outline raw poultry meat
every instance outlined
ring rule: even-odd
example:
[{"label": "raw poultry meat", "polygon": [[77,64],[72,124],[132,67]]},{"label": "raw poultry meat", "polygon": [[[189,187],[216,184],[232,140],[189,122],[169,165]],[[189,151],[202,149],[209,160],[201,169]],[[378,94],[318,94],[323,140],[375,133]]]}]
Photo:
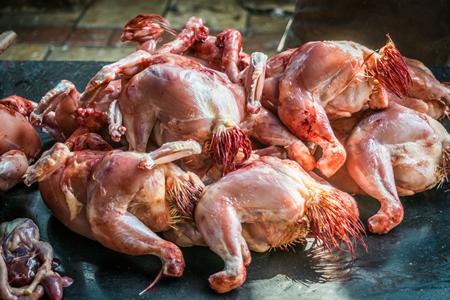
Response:
[{"label": "raw poultry meat", "polygon": [[100,133],[104,139],[111,143],[112,141],[109,137],[107,112],[112,101],[117,99],[121,88],[121,84],[120,80],[113,81],[104,86],[96,95],[96,100],[91,106],[81,107],[79,100],[80,94],[73,83],[67,80],[63,80],[44,95],[30,115],[30,122],[35,126],[39,127],[45,132],[52,136],[58,142],[64,142],[72,136],[81,135],[88,132]]},{"label": "raw poultry meat", "polygon": [[1,255],[0,260],[0,293],[1,299],[7,300],[28,299],[39,299],[46,293],[51,300],[60,300],[63,296],[63,288],[72,284],[73,279],[66,276],[61,277],[54,269],[59,265],[59,260],[54,258],[54,252],[52,246],[48,243],[40,240],[39,230],[35,223],[30,219],[26,218],[18,218],[9,222],[5,222],[0,225],[0,239],[1,243],[0,248]]},{"label": "raw poultry meat", "polygon": [[20,96],[10,96],[0,100],[1,129],[0,133],[2,137],[0,140],[0,153],[4,153],[10,150],[19,150],[23,152],[30,161],[37,156],[41,148],[41,142],[36,131],[27,119],[35,106],[37,104]]},{"label": "raw poultry meat", "polygon": [[[345,161],[346,155],[344,148],[335,137],[329,123],[329,118],[347,117],[368,105],[372,108],[383,108],[387,106],[387,93],[390,92],[402,97],[407,94],[407,89],[410,79],[407,67],[402,57],[391,41],[377,52],[356,43],[348,41],[325,41],[307,43],[293,51],[289,49],[287,54],[282,54],[269,60],[268,65],[273,64],[273,75],[280,81],[272,82],[265,86],[263,94],[266,103],[270,103],[270,107],[276,106],[278,115],[284,124],[296,135],[302,139],[316,144],[323,149],[323,155],[317,162],[316,167],[327,177],[333,175],[342,165]],[[274,70],[278,70],[279,76]],[[275,91],[269,89],[275,87]]]},{"label": "raw poultry meat", "polygon": [[41,150],[41,141],[38,134],[28,120],[29,115],[35,106],[36,103],[18,96],[10,96],[0,100],[0,155],[0,193],[7,191],[21,181],[27,169],[29,163],[31,163]]},{"label": "raw poultry meat", "polygon": [[381,202],[380,210],[368,220],[369,230],[375,233],[384,234],[388,232],[403,220],[403,207],[398,196],[409,196],[433,188],[446,178],[448,170],[448,156],[450,136],[442,124],[429,116],[393,102],[387,108],[379,111],[368,111],[354,120],[336,120],[332,124],[344,145],[348,156],[344,167],[333,176],[329,178],[330,183],[347,192],[370,195]]},{"label": "raw poultry meat", "polygon": [[[232,29],[227,29],[215,36],[209,35],[210,31],[201,18],[194,16],[187,21],[180,32],[177,35],[174,30],[170,28],[170,23],[161,16],[152,14],[139,15],[132,19],[124,26],[121,38],[122,42],[137,42],[136,50],[143,50],[151,54],[157,54],[168,53],[185,55],[197,60],[206,66],[225,73],[233,83],[237,83],[241,81],[241,72],[247,67],[250,62],[250,56],[242,51],[243,47],[242,36],[238,30]],[[174,40],[168,42],[157,48],[157,42],[164,31],[176,36]]]},{"label": "raw poultry meat", "polygon": [[[218,181],[206,187],[195,211],[195,224],[207,245],[222,258],[225,264],[223,271],[216,273],[209,278],[210,286],[220,294],[240,286],[246,278],[246,268],[251,260],[250,251],[263,252],[273,248],[282,248],[300,241],[311,233],[318,244],[326,247],[335,246],[353,253],[355,239],[364,244],[361,236],[364,232],[364,228],[360,221],[356,202],[350,195],[335,188],[315,176],[311,176],[294,161],[279,159],[275,157],[254,155],[239,169],[227,174]],[[192,231],[188,231],[187,235],[194,241]],[[342,240],[346,246],[339,246]]]},{"label": "raw poultry meat", "polygon": [[419,61],[401,56],[391,41],[377,52],[350,41],[323,41],[307,43],[296,49],[290,49],[269,59],[267,63],[262,102],[265,107],[278,114],[285,125],[300,138],[316,144],[322,148],[322,157],[318,158],[316,167],[327,177],[333,175],[345,161],[346,154],[343,147],[336,138],[328,121],[348,117],[366,108],[383,109],[392,101],[425,113],[438,119],[447,113],[450,102],[450,90],[447,84],[439,83],[429,69]]},{"label": "raw poultry meat", "polygon": [[204,186],[198,177],[194,174],[182,171],[177,165],[171,162],[183,156],[198,153],[201,149],[197,142],[190,141],[167,143],[149,154],[118,150],[105,151],[83,150],[72,152],[66,144],[57,143],[32,166],[28,169],[24,183],[29,185],[38,180],[41,197],[55,216],[71,230],[99,242],[112,250],[131,255],[156,255],[161,259],[163,264],[161,272],[154,283],[163,275],[179,277],[183,274],[185,265],[182,253],[177,246],[159,237],[156,233],[170,230],[180,220],[193,217],[194,207],[199,198]]},{"label": "raw poultry meat", "polygon": [[[329,248],[333,246],[353,253],[355,240],[365,244],[361,236],[364,232],[355,201],[346,191],[369,194],[381,202],[381,210],[369,220],[369,230],[378,233],[386,233],[402,221],[403,211],[398,195],[409,195],[434,187],[447,173],[448,133],[434,120],[448,113],[449,87],[438,82],[422,63],[400,56],[391,41],[379,51],[373,51],[361,45],[347,41],[314,42],[284,52],[268,60],[261,52],[248,55],[242,51],[242,35],[231,28],[212,37],[200,18],[192,17],[172,41],[157,47],[157,42],[164,31],[176,35],[166,20],[156,15],[140,15],[125,25],[122,40],[138,42],[137,51],[128,57],[106,66],[93,78],[81,95],[69,81],[63,81],[44,96],[31,116],[32,122],[52,135],[58,142],[31,168],[24,179],[27,186],[38,180],[43,200],[55,216],[70,229],[119,252],[135,255],[152,254],[161,258],[163,266],[159,276],[146,290],[163,276],[181,276],[185,266],[179,246],[207,245],[224,260],[225,269],[209,278],[212,288],[221,293],[239,287],[245,279],[251,251],[263,252],[273,248],[285,248],[311,235],[319,245]],[[106,124],[115,142],[125,135],[129,151],[115,150],[93,132],[103,133]],[[316,161],[302,140],[319,145],[323,151]],[[307,172],[315,167],[333,182],[335,186]],[[263,155],[286,154],[285,160]],[[349,125],[337,133],[339,121]],[[413,132],[400,131],[406,127],[413,128]],[[341,191],[336,188],[346,178]],[[43,293],[39,286],[35,293]],[[262,92],[264,108],[260,102]]]},{"label": "raw poultry meat", "polygon": [[[314,159],[305,145],[287,130],[283,124],[276,120],[276,116],[268,112],[259,113],[263,108],[251,111],[247,110],[246,89],[240,84],[234,84],[224,74],[205,67],[187,57],[175,54],[151,55],[141,50],[113,64],[104,67],[91,81],[80,99],[89,104],[91,100],[90,95],[95,93],[96,87],[101,86],[120,73],[130,74],[130,70],[140,71],[124,84],[111,119],[117,122],[110,124],[110,131],[116,140],[124,131],[130,150],[146,152],[152,131],[155,133],[155,124],[159,123],[159,130],[155,134],[161,138],[159,143],[178,140],[194,139],[203,146],[206,154],[211,156],[214,164],[220,166],[223,173],[232,169],[236,155],[240,151],[244,154],[243,159],[248,158],[251,150],[250,136],[255,133],[254,137],[267,146],[272,145],[264,143],[276,142],[275,145],[290,148],[291,157],[310,169],[314,163]],[[205,168],[212,168],[209,164]]]},{"label": "raw poultry meat", "polygon": [[173,35],[177,35],[176,34],[173,29],[170,28],[170,23],[166,19],[159,15],[153,14],[140,14],[133,18],[128,21],[123,28],[123,31],[120,40],[123,42],[137,42],[136,50],[142,50],[150,53],[154,53],[159,39],[164,32],[167,32]]},{"label": "raw poultry meat", "polygon": [[406,63],[408,67],[408,71],[411,77],[411,82],[408,87],[408,94],[401,98],[394,94],[389,94],[389,101],[393,101],[422,113],[425,113],[435,119],[440,119],[449,113],[450,97],[450,88],[449,83],[442,83],[437,80],[430,70],[420,61],[413,59],[404,57]]}]

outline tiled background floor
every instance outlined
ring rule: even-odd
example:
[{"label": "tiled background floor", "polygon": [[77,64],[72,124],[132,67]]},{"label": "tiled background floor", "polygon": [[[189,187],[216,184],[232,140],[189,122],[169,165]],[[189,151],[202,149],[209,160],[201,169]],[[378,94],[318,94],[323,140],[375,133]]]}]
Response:
[{"label": "tiled background floor", "polygon": [[[158,14],[165,17],[171,24],[174,29],[180,29],[191,16],[198,16],[202,18],[213,34],[228,28],[238,29],[244,36],[244,52],[261,51],[270,56],[274,55],[293,10],[295,1],[283,0],[276,1],[272,0],[237,1],[229,0],[152,0],[140,1],[118,0],[86,0],[76,8],[52,8],[36,8],[24,6],[16,7],[11,5],[4,7],[0,5],[0,33],[10,29],[17,33],[18,37],[16,42],[0,55],[0,60],[75,60],[114,61],[127,55],[134,51],[135,44],[122,44],[119,39],[124,25],[131,19],[139,14]],[[258,6],[251,6],[257,2]]]}]

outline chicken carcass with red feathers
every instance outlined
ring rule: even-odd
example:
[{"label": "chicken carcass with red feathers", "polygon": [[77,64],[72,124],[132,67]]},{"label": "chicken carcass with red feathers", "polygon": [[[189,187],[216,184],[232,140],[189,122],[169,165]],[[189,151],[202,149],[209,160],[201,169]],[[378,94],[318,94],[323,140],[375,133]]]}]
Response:
[{"label": "chicken carcass with red feathers", "polygon": [[[311,234],[319,245],[326,247],[335,246],[353,253],[355,239],[363,244],[362,236],[364,228],[360,221],[356,202],[350,195],[335,188],[323,181],[311,176],[294,161],[280,159],[275,157],[255,155],[244,163],[242,167],[225,175],[218,181],[206,187],[195,211],[195,224],[205,243],[222,258],[225,264],[223,271],[214,274],[209,279],[210,286],[220,294],[241,286],[246,277],[246,267],[250,264],[251,258],[250,251],[263,252],[273,248],[282,248],[299,241]],[[186,236],[193,236],[192,241],[196,238],[190,230]],[[346,246],[339,245],[343,241]]]},{"label": "chicken carcass with red feathers", "polygon": [[408,85],[411,80],[404,59],[390,40],[378,53],[357,43],[347,41],[325,41],[321,42],[309,42],[296,49],[279,54],[268,61],[267,85],[264,85],[263,100],[272,110],[275,106],[278,114],[284,124],[295,134],[302,139],[316,144],[323,149],[323,155],[317,162],[316,167],[327,177],[333,175],[342,165],[345,161],[346,155],[344,148],[335,137],[329,123],[329,119],[346,117],[368,106],[372,108],[386,108],[388,101],[388,91],[402,97],[406,95]]},{"label": "chicken carcass with red feathers", "polygon": [[[208,68],[187,57],[175,54],[151,55],[142,51],[137,51],[129,56],[103,68],[91,81],[81,99],[88,104],[92,101],[91,95],[95,94],[96,88],[103,85],[121,73],[130,74],[133,70],[138,72],[123,85],[119,99],[112,106],[110,118],[110,133],[114,139],[119,139],[124,131],[130,150],[146,152],[150,137],[155,131],[155,124],[159,123],[159,131],[155,134],[161,138],[159,144],[170,141],[192,139],[197,141],[203,146],[206,155],[211,156],[214,164],[220,166],[225,173],[233,168],[235,157],[241,150],[244,160],[248,158],[252,149],[249,137],[254,132],[256,138],[263,142],[276,142],[276,145],[289,148],[293,158],[299,158],[299,163],[309,163],[304,168],[311,168],[315,161],[306,146],[269,112],[259,113],[264,108],[248,109],[247,91],[243,85],[233,83],[224,74]],[[255,66],[254,71],[260,74],[259,68]],[[258,88],[256,87],[251,89],[257,94]],[[270,122],[274,126],[267,126]]]},{"label": "chicken carcass with red feathers", "polygon": [[71,151],[66,144],[57,143],[49,150],[32,166],[28,169],[24,182],[28,185],[39,181],[39,189],[43,200],[57,218],[71,230],[99,242],[112,250],[131,255],[157,255],[163,263],[161,272],[152,285],[158,281],[161,276],[182,276],[185,265],[182,253],[177,246],[159,237],[156,233],[170,230],[178,221],[193,218],[194,207],[204,187],[203,183],[195,174],[182,171],[173,161],[185,155],[191,155],[201,150],[200,145],[193,141],[168,143],[148,154],[130,151],[114,150],[109,151],[87,150]]}]

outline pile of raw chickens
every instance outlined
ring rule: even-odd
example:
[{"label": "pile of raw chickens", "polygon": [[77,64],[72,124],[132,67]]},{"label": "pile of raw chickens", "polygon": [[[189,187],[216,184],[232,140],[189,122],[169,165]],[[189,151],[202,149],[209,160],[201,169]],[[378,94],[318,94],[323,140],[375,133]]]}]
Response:
[{"label": "pile of raw chickens", "polygon": [[[161,272],[147,290],[163,276],[180,277],[186,264],[179,246],[206,245],[224,260],[224,270],[209,277],[210,286],[221,294],[243,285],[251,258],[250,251],[262,252],[274,248],[284,248],[310,237],[321,247],[335,247],[353,253],[356,243],[364,244],[365,227],[359,219],[358,207],[352,195],[359,194],[369,195],[380,201],[380,210],[368,220],[367,229],[374,233],[385,234],[401,223],[404,211],[398,196],[411,195],[434,187],[446,178],[450,136],[438,120],[446,115],[450,101],[450,89],[446,84],[438,82],[429,70],[419,61],[403,57],[388,36],[386,45],[377,52],[351,41],[331,41],[311,42],[269,58],[262,53],[245,54],[239,31],[228,29],[213,37],[200,18],[192,16],[179,33],[174,32],[166,20],[156,15],[139,15],[125,25],[122,40],[138,43],[136,52],[99,70],[81,94],[70,81],[63,80],[37,103],[15,96],[1,99],[0,112],[9,140],[2,140],[2,167],[1,188],[3,192],[22,180],[28,186],[38,181],[42,199],[56,217],[72,231],[99,242],[110,249],[132,255],[156,254],[162,261]],[[11,287],[11,280],[0,284],[2,298],[11,299],[33,293],[27,285],[44,286],[51,298],[61,298],[63,287],[71,283],[67,278],[58,281],[60,292],[55,292],[41,278],[27,278],[21,287]],[[24,238],[21,245],[2,242],[3,259],[20,248],[29,255],[37,244]],[[55,138],[55,145],[39,157],[41,144],[33,125]],[[158,40],[165,31],[175,36],[172,41],[158,46]],[[43,273],[62,278],[45,263]],[[0,272],[8,272],[10,267],[3,263]]]}]

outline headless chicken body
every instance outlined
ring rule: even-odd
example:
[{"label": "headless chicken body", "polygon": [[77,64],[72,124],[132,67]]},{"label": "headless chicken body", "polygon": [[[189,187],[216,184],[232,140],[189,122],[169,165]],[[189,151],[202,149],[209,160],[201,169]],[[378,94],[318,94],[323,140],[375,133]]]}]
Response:
[{"label": "headless chicken body", "polygon": [[[264,252],[272,248],[283,248],[290,244],[300,241],[311,233],[318,243],[326,247],[333,246],[339,247],[339,242],[343,241],[350,252],[353,252],[353,238],[358,239],[362,242],[361,235],[364,229],[358,218],[359,214],[355,201],[350,195],[332,187],[324,181],[311,176],[294,161],[267,156],[253,156],[242,168],[227,174],[215,183],[207,186],[195,210],[195,223],[206,244],[225,261],[224,270],[213,275],[209,279],[211,287],[218,292],[222,293],[238,287],[246,280],[246,268],[251,262],[250,251]],[[190,230],[191,240],[199,240]]]},{"label": "headless chicken body", "polygon": [[[25,183],[29,185],[37,181],[43,200],[57,218],[71,230],[94,240],[115,251],[132,255],[156,255],[163,261],[161,275],[178,277],[182,275],[185,265],[182,253],[176,245],[161,238],[155,233],[169,230],[182,218],[192,218],[194,207],[199,198],[204,185],[196,175],[183,171],[171,161],[187,155],[198,153],[201,149],[197,142],[185,141],[166,144],[149,154],[117,150],[105,151],[83,150],[72,152],[65,144],[57,143],[27,171]],[[160,279],[159,275],[154,283]]]},{"label": "headless chicken body", "polygon": [[[367,194],[379,200],[382,208],[368,220],[369,230],[375,233],[384,234],[388,232],[400,223],[403,218],[403,207],[398,196],[409,196],[432,188],[442,181],[448,172],[446,168],[448,156],[450,137],[443,125],[427,115],[392,102],[387,109],[368,113],[359,121],[350,121],[346,126],[354,129],[340,135],[348,156],[345,166],[329,179],[330,183],[339,188],[350,193]],[[334,123],[336,129],[339,123]],[[355,122],[354,128],[352,122]]]}]

